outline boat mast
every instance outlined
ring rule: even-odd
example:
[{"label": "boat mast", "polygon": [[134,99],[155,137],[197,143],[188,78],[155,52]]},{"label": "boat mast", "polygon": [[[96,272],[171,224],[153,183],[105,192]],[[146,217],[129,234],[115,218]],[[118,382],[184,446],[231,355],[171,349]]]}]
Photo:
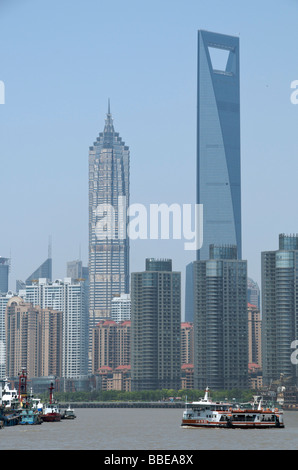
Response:
[{"label": "boat mast", "polygon": [[54,388],[53,385],[52,381],[51,384],[49,388],[50,392],[50,394],[49,403],[52,404],[53,393],[52,392]]},{"label": "boat mast", "polygon": [[19,401],[22,402],[24,398],[25,400],[27,397],[27,376],[25,368],[22,368],[22,371],[20,375],[19,376]]}]

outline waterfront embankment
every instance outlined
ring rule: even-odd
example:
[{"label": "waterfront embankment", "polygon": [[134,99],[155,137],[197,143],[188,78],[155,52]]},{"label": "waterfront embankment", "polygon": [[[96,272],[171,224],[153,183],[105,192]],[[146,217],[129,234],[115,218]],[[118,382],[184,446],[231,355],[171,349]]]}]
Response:
[{"label": "waterfront embankment", "polygon": [[[123,402],[119,401],[119,402],[108,401],[106,402],[71,402],[71,407],[74,408],[163,408],[174,409],[176,408],[180,409],[186,407],[184,402],[141,402]],[[60,402],[59,405],[62,408],[67,408],[69,405],[69,403]]]}]

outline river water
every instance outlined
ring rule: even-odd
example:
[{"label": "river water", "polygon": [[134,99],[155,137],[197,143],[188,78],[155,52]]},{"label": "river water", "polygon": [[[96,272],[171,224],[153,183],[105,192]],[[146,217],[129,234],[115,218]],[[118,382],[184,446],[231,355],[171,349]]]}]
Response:
[{"label": "river water", "polygon": [[99,450],[103,451],[114,450],[169,450],[174,451],[183,450],[298,450],[298,412],[292,411],[284,412],[285,424],[285,429],[251,430],[213,429],[185,429],[180,427],[183,409],[128,409],[102,408],[100,409],[75,409],[77,418],[73,420],[65,420],[55,423],[44,423],[34,426],[21,426],[7,427],[0,429],[0,450]]}]

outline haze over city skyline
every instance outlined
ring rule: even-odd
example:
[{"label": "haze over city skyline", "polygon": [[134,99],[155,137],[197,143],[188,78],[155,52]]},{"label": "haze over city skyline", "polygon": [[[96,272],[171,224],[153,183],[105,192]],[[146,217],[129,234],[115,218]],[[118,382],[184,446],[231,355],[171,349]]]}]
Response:
[{"label": "haze over city skyline", "polygon": [[[5,85],[5,104],[0,105],[0,129],[2,225],[0,241],[0,256],[11,257],[10,289],[15,290],[15,279],[24,280],[47,258],[49,235],[52,239],[53,278],[63,278],[66,274],[66,263],[81,256],[84,265],[88,264],[88,150],[104,127],[109,97],[115,129],[130,148],[131,168],[130,201],[146,205],[157,203],[196,204],[196,177],[197,30],[202,29],[240,37],[241,180],[242,184],[242,258],[248,261],[248,275],[260,284],[261,251],[277,250],[279,233],[298,233],[298,224],[294,218],[298,193],[296,180],[298,107],[291,103],[291,82],[298,79],[296,43],[298,35],[296,24],[298,6],[296,1],[290,0],[274,5],[270,2],[202,1],[125,2],[117,1],[107,4],[92,0],[85,1],[41,2],[34,1],[1,1],[0,10],[0,79]],[[146,258],[172,258],[174,270],[182,272],[182,289],[184,285],[186,264],[195,259],[195,252],[184,250],[184,240],[148,240],[131,241],[131,272],[144,270]]]}]

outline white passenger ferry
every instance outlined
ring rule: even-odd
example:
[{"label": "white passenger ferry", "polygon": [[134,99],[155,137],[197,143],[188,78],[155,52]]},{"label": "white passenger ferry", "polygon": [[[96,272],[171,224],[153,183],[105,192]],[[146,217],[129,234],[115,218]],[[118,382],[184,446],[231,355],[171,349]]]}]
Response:
[{"label": "white passenger ferry", "polygon": [[208,387],[205,392],[205,396],[199,402],[186,403],[186,407],[183,416],[181,426],[185,428],[192,427],[204,427],[211,428],[215,427],[230,428],[284,428],[283,411],[276,408],[262,408],[262,401],[256,404],[236,405],[234,403],[220,402],[214,402],[210,399]]}]

